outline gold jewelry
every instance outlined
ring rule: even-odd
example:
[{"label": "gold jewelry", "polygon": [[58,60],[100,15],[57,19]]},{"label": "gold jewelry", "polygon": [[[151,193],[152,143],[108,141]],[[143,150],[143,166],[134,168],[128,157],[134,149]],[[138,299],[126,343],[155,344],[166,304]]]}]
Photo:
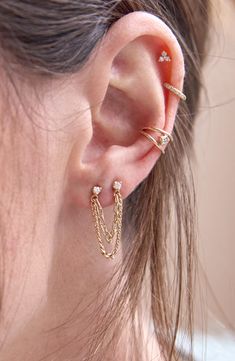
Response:
[{"label": "gold jewelry", "polygon": [[162,51],[162,52],[158,60],[158,62],[170,62],[171,60],[170,56],[168,55],[166,51]]},{"label": "gold jewelry", "polygon": [[[143,135],[153,143],[163,154],[165,153],[165,149],[162,147],[165,146],[171,141],[173,142],[173,138],[171,134],[166,131],[156,127],[146,127],[139,131]],[[161,135],[160,137],[159,135],[159,140],[156,139],[145,131],[147,130],[154,131],[160,133]]]},{"label": "gold jewelry", "polygon": [[[98,195],[102,192],[102,187],[98,186],[93,187],[92,191],[91,202],[92,214],[94,219],[95,229],[96,234],[98,241],[101,253],[104,257],[108,258],[113,259],[117,252],[120,244],[121,239],[122,223],[123,204],[122,197],[120,191],[122,185],[122,181],[114,181],[113,186],[114,194],[113,192],[114,198],[114,216],[111,231],[108,230],[105,222],[103,210],[98,198]],[[108,244],[111,244],[115,238],[114,246],[111,252],[107,252],[106,248],[102,239],[103,237]]]},{"label": "gold jewelry", "polygon": [[172,92],[183,100],[186,101],[187,98],[185,94],[178,89],[176,88],[170,84],[165,82],[163,85],[166,87],[164,88],[166,88]]}]

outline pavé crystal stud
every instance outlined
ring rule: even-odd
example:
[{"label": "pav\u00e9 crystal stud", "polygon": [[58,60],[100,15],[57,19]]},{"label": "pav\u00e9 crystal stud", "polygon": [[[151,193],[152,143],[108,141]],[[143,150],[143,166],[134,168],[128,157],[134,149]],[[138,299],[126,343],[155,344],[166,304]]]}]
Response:
[{"label": "pav\u00e9 crystal stud", "polygon": [[160,62],[165,62],[163,61],[170,62],[171,60],[171,59],[169,55],[168,55],[166,51],[163,51],[161,54],[161,55],[158,60]]},{"label": "pav\u00e9 crystal stud", "polygon": [[100,193],[102,189],[102,187],[98,186],[94,186],[92,190],[93,194],[96,195],[100,194]]},{"label": "pav\u00e9 crystal stud", "polygon": [[117,190],[121,191],[120,190],[122,186],[122,182],[120,181],[114,181],[113,185],[113,189]]}]

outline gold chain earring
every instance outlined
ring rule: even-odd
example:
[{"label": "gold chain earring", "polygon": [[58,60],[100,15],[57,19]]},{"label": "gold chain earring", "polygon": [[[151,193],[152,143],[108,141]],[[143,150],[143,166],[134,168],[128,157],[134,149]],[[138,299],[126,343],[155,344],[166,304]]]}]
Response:
[{"label": "gold chain earring", "polygon": [[[94,217],[95,230],[98,241],[101,254],[105,257],[110,259],[114,259],[114,257],[117,253],[120,243],[121,239],[122,225],[123,203],[122,197],[120,191],[122,185],[122,181],[115,181],[113,184],[114,206],[114,215],[112,224],[111,231],[109,231],[105,223],[104,215],[102,207],[99,201],[98,196],[102,191],[102,187],[96,186],[92,188],[91,204],[93,219]],[[113,248],[111,252],[107,252],[103,239],[109,244],[110,244],[115,240]]]}]

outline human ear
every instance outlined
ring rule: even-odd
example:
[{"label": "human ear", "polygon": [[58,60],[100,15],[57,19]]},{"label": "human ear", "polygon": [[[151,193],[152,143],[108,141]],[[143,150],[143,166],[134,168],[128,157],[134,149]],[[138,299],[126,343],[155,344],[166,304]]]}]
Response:
[{"label": "human ear", "polygon": [[[125,199],[148,175],[161,154],[160,150],[140,134],[139,130],[148,126],[155,126],[171,133],[173,128],[178,106],[179,98],[164,87],[164,81],[181,90],[183,86],[184,74],[184,61],[182,51],[176,38],[168,26],[157,17],[146,12],[138,11],[127,14],[114,23],[98,45],[89,60],[83,71],[84,83],[84,95],[90,106],[90,120],[81,145],[79,135],[73,147],[68,168],[68,177],[71,201],[76,203],[80,207],[88,207],[92,187],[99,184],[103,189],[100,198],[103,207],[108,206],[113,202],[111,188],[114,180],[122,180],[122,194]],[[163,51],[170,55],[171,61],[165,62],[158,61]]]}]

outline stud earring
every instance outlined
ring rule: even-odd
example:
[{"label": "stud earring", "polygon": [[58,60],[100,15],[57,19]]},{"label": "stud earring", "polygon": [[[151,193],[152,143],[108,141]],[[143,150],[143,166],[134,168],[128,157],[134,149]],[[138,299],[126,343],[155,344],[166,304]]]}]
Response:
[{"label": "stud earring", "polygon": [[166,51],[162,51],[162,52],[158,60],[160,62],[170,62],[171,60],[170,56],[168,55]]},{"label": "stud earring", "polygon": [[185,94],[178,89],[173,86],[170,84],[166,82],[163,84],[165,88],[166,88],[172,92],[184,101],[186,101],[187,98]]},{"label": "stud earring", "polygon": [[[140,133],[146,137],[149,140],[164,154],[165,154],[165,151],[164,146],[167,146],[170,141],[174,142],[173,141],[173,138],[171,134],[159,128],[153,127],[146,127],[141,130],[140,129]],[[153,131],[161,134],[158,140],[153,137],[153,136],[146,132],[147,130],[149,131]]]},{"label": "stud earring", "polygon": [[[92,189],[91,202],[92,213],[94,220],[95,230],[99,245],[101,253],[105,258],[114,259],[114,257],[117,253],[120,243],[121,239],[122,225],[123,203],[122,197],[120,192],[122,184],[122,181],[114,181],[112,188],[113,188],[114,204],[114,209],[113,207],[114,214],[111,231],[109,231],[105,223],[104,215],[102,207],[99,201],[98,196],[102,191],[102,187],[98,186],[94,186]],[[112,251],[110,252],[107,251],[103,239],[110,245],[114,240],[114,245]]]}]

